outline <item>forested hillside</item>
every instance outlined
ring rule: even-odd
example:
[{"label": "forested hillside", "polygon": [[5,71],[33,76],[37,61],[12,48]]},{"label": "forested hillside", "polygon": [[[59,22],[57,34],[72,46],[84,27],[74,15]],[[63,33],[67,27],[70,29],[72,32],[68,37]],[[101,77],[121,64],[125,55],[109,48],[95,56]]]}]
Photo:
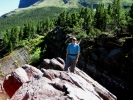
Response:
[{"label": "forested hillside", "polygon": [[70,12],[75,10],[79,10],[74,8],[72,9],[73,8],[69,9],[68,7],[68,9],[56,7],[42,7],[44,8],[29,9],[24,10],[20,10],[20,12],[16,12],[16,13],[13,12],[9,14],[5,15],[4,14],[1,18],[0,16],[0,31],[2,32],[6,30],[6,29],[10,29],[14,26],[22,26],[26,23],[30,21],[34,22],[35,24],[39,21],[45,20],[45,19],[49,17],[52,18],[56,18],[59,14],[61,12],[65,10],[69,11]]},{"label": "forested hillside", "polygon": [[[25,5],[27,8],[20,8],[3,15],[3,16],[0,17],[0,32],[6,31],[5,30],[17,25],[19,26],[23,26],[26,22],[31,21],[37,23],[37,21],[43,20],[47,18],[48,17],[52,18],[51,17],[55,18],[58,14],[64,10],[69,11],[67,12],[76,10],[77,11],[82,7],[87,7],[91,8],[96,9],[97,5],[103,3],[107,8],[108,4],[109,4],[113,2],[113,0],[81,0],[55,0],[57,1],[51,0],[46,0],[42,1],[36,0],[36,3],[30,2],[30,0],[26,1],[20,0],[20,5],[24,6],[24,2],[25,4],[26,2],[26,5]],[[121,2],[122,9],[128,10],[130,7],[133,1],[129,0],[120,0]],[[27,5],[27,3],[27,2],[30,3],[28,8]],[[1,34],[3,33],[0,33]]]}]

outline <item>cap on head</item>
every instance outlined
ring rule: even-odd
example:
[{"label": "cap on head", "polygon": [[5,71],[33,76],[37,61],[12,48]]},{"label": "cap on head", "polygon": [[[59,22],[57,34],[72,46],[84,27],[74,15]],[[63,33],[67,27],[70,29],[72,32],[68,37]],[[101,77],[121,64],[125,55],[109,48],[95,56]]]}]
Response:
[{"label": "cap on head", "polygon": [[76,41],[77,39],[74,37],[71,39]]}]

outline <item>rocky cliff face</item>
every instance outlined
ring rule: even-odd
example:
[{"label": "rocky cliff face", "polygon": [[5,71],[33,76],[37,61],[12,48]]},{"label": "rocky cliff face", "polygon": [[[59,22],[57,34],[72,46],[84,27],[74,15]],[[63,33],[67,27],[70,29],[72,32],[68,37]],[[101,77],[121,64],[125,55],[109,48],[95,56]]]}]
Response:
[{"label": "rocky cliff face", "polygon": [[20,2],[18,8],[23,8],[28,7],[33,4],[41,0],[20,0]]}]

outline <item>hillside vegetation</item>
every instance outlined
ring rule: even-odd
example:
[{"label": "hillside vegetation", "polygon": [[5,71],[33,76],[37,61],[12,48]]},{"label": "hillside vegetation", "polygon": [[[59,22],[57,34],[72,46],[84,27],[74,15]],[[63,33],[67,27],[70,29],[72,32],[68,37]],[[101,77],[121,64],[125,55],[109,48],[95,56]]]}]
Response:
[{"label": "hillside vegetation", "polygon": [[[64,11],[62,10],[71,11],[69,12],[76,10],[76,11],[83,7],[87,7],[85,6],[96,8],[98,4],[103,3],[107,7],[108,4],[113,2],[113,0],[82,0],[41,0],[36,3],[30,6],[31,7],[24,8],[20,8],[10,12],[0,17],[0,32],[6,31],[5,30],[17,25],[22,26],[27,22],[29,21],[33,21],[33,22],[37,23],[37,21],[43,20],[47,18],[47,17],[54,18],[58,16],[60,12]],[[133,1],[129,0],[121,0],[122,7],[129,8],[131,5]],[[0,33],[1,36],[2,33]]]},{"label": "hillside vegetation", "polygon": [[[106,5],[113,2],[113,0],[92,0],[94,1],[90,0],[41,0],[39,1],[32,6],[36,6],[40,7],[47,6],[55,6],[70,7],[77,7],[81,5],[84,6],[93,4],[97,4],[104,3]],[[121,0],[121,3],[124,5],[131,5],[131,4],[133,1],[131,0]]]},{"label": "hillside vegetation", "polygon": [[26,23],[30,21],[35,22],[33,23],[37,23],[39,21],[44,20],[49,17],[50,18],[54,18],[58,16],[60,12],[64,11],[65,10],[70,11],[70,12],[78,9],[73,8],[73,9],[71,8],[70,10],[68,7],[68,9],[57,7],[42,7],[44,8],[29,9],[18,9],[18,11],[15,11],[8,14],[4,15],[1,17],[0,18],[0,31],[2,31],[2,32],[6,30],[6,29],[10,29],[14,26],[22,26]]}]

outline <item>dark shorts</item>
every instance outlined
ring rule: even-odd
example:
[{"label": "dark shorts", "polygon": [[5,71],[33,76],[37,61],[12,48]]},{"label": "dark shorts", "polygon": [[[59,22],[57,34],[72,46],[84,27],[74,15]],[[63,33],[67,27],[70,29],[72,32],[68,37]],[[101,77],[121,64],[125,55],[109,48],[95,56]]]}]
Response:
[{"label": "dark shorts", "polygon": [[69,57],[67,57],[66,62],[64,69],[64,71],[68,71],[68,67],[70,67],[70,71],[73,72],[74,72],[74,70],[76,66],[76,62],[74,61],[77,60]]}]

